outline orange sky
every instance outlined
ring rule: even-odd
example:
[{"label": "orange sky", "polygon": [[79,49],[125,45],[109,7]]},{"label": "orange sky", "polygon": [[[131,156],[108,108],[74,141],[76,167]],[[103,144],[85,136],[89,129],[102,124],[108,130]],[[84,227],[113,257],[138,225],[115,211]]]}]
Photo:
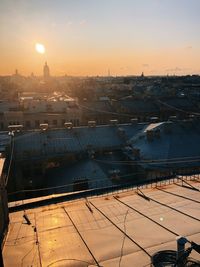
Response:
[{"label": "orange sky", "polygon": [[[107,75],[109,68],[112,75],[140,75],[142,71],[147,75],[159,75],[174,74],[178,75],[200,73],[200,40],[198,27],[200,20],[197,10],[200,10],[200,2],[195,0],[188,1],[182,0],[181,5],[179,0],[170,0],[165,2],[157,0],[123,0],[96,1],[86,0],[68,1],[36,0],[24,1],[1,0],[0,5],[0,32],[1,36],[0,49],[0,75],[13,74],[16,68],[22,75],[28,75],[32,72],[37,75],[42,75],[42,69],[45,61],[47,61],[52,75]],[[35,46],[37,42],[45,44],[46,50],[45,54],[36,53]]]}]

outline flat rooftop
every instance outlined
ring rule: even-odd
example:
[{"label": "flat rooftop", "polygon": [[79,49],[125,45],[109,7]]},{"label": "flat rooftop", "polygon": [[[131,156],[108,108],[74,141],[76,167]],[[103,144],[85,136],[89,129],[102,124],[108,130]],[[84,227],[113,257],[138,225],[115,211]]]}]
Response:
[{"label": "flat rooftop", "polygon": [[[181,183],[171,184],[166,182],[160,183],[158,188],[140,188],[141,192],[134,189],[128,191],[112,193],[112,194],[65,202],[10,213],[10,222],[8,235],[4,245],[3,251],[4,263],[6,267],[32,266],[59,267],[70,266],[74,267],[79,266],[102,266],[106,267],[123,266],[134,266],[139,267],[150,266],[152,255],[161,250],[176,250],[176,240],[177,236],[185,236],[189,240],[200,244],[200,193],[200,181],[197,176],[195,181],[189,181],[184,188]],[[200,260],[200,255],[193,251],[190,256],[195,259]],[[148,199],[136,193],[145,195]]]}]

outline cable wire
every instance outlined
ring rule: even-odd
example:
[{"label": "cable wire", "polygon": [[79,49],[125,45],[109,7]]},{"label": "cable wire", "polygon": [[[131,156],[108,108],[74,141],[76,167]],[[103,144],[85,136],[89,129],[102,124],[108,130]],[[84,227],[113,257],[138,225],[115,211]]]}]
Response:
[{"label": "cable wire", "polygon": [[5,183],[5,186],[7,186],[10,174],[12,162],[13,162],[14,150],[14,135],[13,137],[14,133],[13,132],[13,136],[11,133],[12,138],[11,136],[11,148],[12,146],[11,150],[11,154],[9,164],[8,170]]},{"label": "cable wire", "polygon": [[168,159],[162,160],[164,159],[158,160],[141,160],[119,161],[114,161],[104,160],[94,159],[94,161],[99,162],[106,164],[114,164],[129,165],[134,166],[132,165],[146,164],[157,165],[161,164],[165,165],[169,164],[186,163],[200,162],[200,157],[191,159],[190,160],[185,157],[186,158],[182,158],[182,160],[178,160],[172,159],[173,160]]},{"label": "cable wire", "polygon": [[145,248],[144,248],[137,242],[131,237],[126,233],[116,224],[104,213],[103,213],[101,209],[100,209],[96,206],[90,201],[89,201],[92,206],[100,213],[113,225],[121,232],[131,241],[138,247],[151,259],[152,257]]},{"label": "cable wire", "polygon": [[176,196],[181,198],[186,199],[190,201],[192,201],[196,203],[199,203],[200,205],[200,201],[193,199],[190,198],[185,196],[181,195],[171,192],[168,191],[160,188],[158,187],[156,187],[157,189],[165,193]]},{"label": "cable wire", "polygon": [[63,207],[63,209],[65,213],[69,219],[76,230],[79,236],[83,242],[86,247],[88,251],[92,257],[94,261],[96,266],[101,267],[98,262],[96,258],[89,247],[82,235],[81,233],[78,229],[76,225],[67,211],[65,207]]},{"label": "cable wire", "polygon": [[129,205],[123,201],[118,199],[118,198],[114,196],[115,201],[116,200],[130,209],[134,211],[144,217],[157,225],[161,227],[172,234],[176,236],[179,236],[179,234],[166,227],[155,220],[151,218],[145,214],[139,211],[133,207]]},{"label": "cable wire", "polygon": [[178,108],[175,107],[171,105],[167,104],[167,103],[160,100],[157,100],[157,102],[159,102],[161,104],[166,106],[170,108],[178,111],[184,113],[192,115],[195,115],[200,116],[200,113],[192,112],[193,111],[188,111]]},{"label": "cable wire", "polygon": [[122,256],[123,258],[123,251],[125,242],[126,234],[125,236],[126,232],[126,220],[129,210],[128,208],[127,211],[124,217],[124,223],[123,221],[124,229],[125,234],[124,234],[121,248],[120,255],[119,263],[119,267],[121,266]]},{"label": "cable wire", "polygon": [[124,116],[132,118],[133,116],[133,115],[125,113],[112,112],[103,110],[93,109],[95,108],[90,108],[86,106],[82,105],[79,104],[79,107],[92,111],[93,111],[106,114],[116,115],[120,116]]},{"label": "cable wire", "polygon": [[96,264],[91,264],[91,263],[84,260],[74,259],[76,258],[66,259],[68,258],[64,259],[57,260],[47,265],[47,267],[49,267],[59,262],[66,261],[75,261],[83,263],[88,264],[88,266],[100,266]]},{"label": "cable wire", "polygon": [[[69,183],[71,184],[67,184],[59,186],[50,187],[34,189],[29,189],[21,190],[13,192],[8,193],[8,195],[12,195],[21,193],[32,192],[44,191],[49,190],[62,188],[67,187],[73,186],[75,184],[73,183]],[[91,182],[108,182],[107,178],[108,179],[110,179],[110,177],[102,178],[104,179],[98,178],[100,179],[94,179],[91,177],[86,179],[91,180]],[[128,177],[132,175],[143,174],[143,172],[131,172],[133,173],[129,173],[124,175],[120,175],[120,178]],[[85,183],[85,181],[80,181],[82,182],[77,182],[76,185],[80,185]]]},{"label": "cable wire", "polygon": [[147,196],[150,200],[158,204],[173,210],[192,219],[197,221],[200,222],[200,219],[197,218],[193,216],[182,211],[171,206],[159,201],[152,198],[148,196]]}]

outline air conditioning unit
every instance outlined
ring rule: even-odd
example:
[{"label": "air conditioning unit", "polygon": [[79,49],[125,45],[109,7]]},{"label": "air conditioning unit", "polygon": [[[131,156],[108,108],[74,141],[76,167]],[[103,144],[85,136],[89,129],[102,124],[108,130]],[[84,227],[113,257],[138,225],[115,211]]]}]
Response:
[{"label": "air conditioning unit", "polygon": [[169,119],[171,121],[177,121],[177,116],[170,116]]},{"label": "air conditioning unit", "polygon": [[68,129],[72,129],[73,127],[73,123],[71,122],[65,122],[64,125],[65,128]]},{"label": "air conditioning unit", "polygon": [[92,128],[96,127],[96,121],[88,121],[88,125],[91,129]]},{"label": "air conditioning unit", "polygon": [[42,123],[44,124],[40,124],[40,128],[42,131],[46,131],[47,130],[49,126],[48,123]]},{"label": "air conditioning unit", "polygon": [[151,123],[155,123],[159,121],[159,118],[157,117],[150,117],[150,121]]},{"label": "air conditioning unit", "polygon": [[21,125],[9,125],[8,128],[9,132],[18,132],[22,131],[23,127],[23,125],[19,124]]},{"label": "air conditioning unit", "polygon": [[138,119],[137,118],[133,118],[130,120],[132,124],[137,124],[138,123]]},{"label": "air conditioning unit", "polygon": [[116,119],[111,119],[110,122],[111,125],[117,125],[118,124],[118,120]]}]

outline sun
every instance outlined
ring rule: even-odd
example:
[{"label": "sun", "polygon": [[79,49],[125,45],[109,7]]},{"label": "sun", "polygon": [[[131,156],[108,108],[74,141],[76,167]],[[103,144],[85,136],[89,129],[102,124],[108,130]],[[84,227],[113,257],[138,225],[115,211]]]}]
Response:
[{"label": "sun", "polygon": [[36,43],[35,46],[36,51],[41,54],[44,54],[45,52],[45,46],[44,45],[40,43]]}]

